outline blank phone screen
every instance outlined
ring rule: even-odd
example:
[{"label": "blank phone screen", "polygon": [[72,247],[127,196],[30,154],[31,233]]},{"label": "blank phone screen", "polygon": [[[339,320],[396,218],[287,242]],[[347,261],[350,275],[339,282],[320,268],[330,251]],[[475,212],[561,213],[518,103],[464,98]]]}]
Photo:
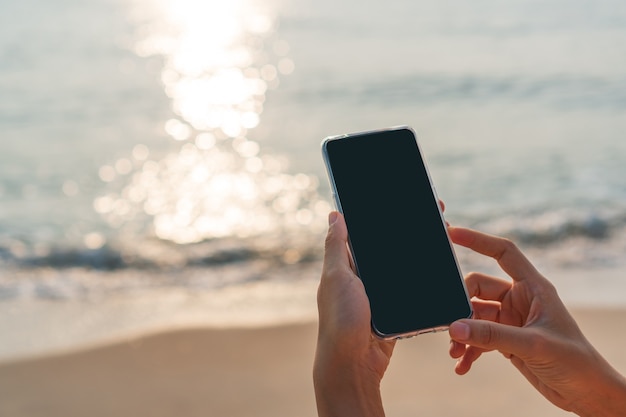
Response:
[{"label": "blank phone screen", "polygon": [[471,310],[467,295],[428,175],[413,131],[406,128],[337,137],[325,142],[326,159],[340,207],[347,223],[351,250],[359,277],[363,281],[370,303],[373,327],[379,335],[387,337],[400,334],[413,333],[433,328],[446,326],[455,320],[470,316]]}]

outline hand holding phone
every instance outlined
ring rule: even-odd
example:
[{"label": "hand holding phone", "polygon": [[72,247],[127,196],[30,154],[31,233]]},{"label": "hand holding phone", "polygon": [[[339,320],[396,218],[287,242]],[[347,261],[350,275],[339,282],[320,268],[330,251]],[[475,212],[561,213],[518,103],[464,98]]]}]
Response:
[{"label": "hand holding phone", "polygon": [[348,231],[350,250],[357,274],[363,283],[369,300],[374,334],[385,339],[407,337],[426,332],[445,329],[455,320],[472,316],[471,306],[430,177],[414,132],[406,126],[330,137],[323,140],[322,149],[337,207],[344,215]]}]

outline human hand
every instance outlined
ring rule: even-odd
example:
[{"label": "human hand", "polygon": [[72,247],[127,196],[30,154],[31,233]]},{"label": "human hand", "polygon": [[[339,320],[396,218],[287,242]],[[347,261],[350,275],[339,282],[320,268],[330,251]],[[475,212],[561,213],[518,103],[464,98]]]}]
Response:
[{"label": "human hand", "polygon": [[347,246],[347,229],[342,215],[336,211],[329,214],[329,229],[326,239],[323,269],[318,291],[319,324],[317,346],[313,372],[315,391],[319,416],[383,416],[384,412],[380,395],[380,382],[389,363],[395,342],[381,340],[372,335],[369,302],[362,283],[354,272]]},{"label": "human hand", "polygon": [[495,259],[513,281],[505,280],[478,273],[471,273],[466,278],[469,295],[473,297],[474,319],[459,320],[450,326],[449,331],[452,341],[449,354],[457,359],[456,372],[461,375],[467,372],[484,351],[499,350],[518,369],[537,390],[554,404],[563,409],[584,416],[626,416],[626,381],[604,359],[586,339],[560,299],[554,286],[542,276],[516,246],[509,240],[484,234],[468,229],[450,227],[449,233],[453,242]]}]

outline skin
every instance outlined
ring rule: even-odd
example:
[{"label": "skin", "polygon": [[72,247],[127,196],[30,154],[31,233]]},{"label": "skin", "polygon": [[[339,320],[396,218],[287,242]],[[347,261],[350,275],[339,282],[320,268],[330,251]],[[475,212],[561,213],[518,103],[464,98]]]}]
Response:
[{"label": "skin", "polygon": [[[450,355],[457,360],[455,371],[462,376],[484,352],[495,350],[501,352],[528,380],[545,397],[560,408],[585,416],[626,416],[626,380],[608,364],[587,340],[561,301],[553,285],[541,275],[511,241],[467,229],[450,227],[450,238],[458,244],[495,259],[512,280],[505,280],[478,273],[470,273],[465,279],[475,311],[474,319],[456,321],[450,327]],[[385,416],[380,393],[380,384],[391,358],[395,342],[378,340],[371,332],[369,305],[362,283],[354,273],[347,247],[347,231],[342,215],[333,211],[329,216],[329,229],[325,244],[324,264],[318,292],[319,326],[318,339],[313,375],[318,412],[321,417],[336,416]]]},{"label": "skin", "polygon": [[318,290],[319,325],[317,346],[313,372],[318,412],[320,416],[384,416],[380,392],[380,382],[387,368],[396,341],[383,341],[375,337],[371,332],[369,303],[361,280],[354,274],[347,246],[347,232],[343,218],[338,212],[332,212],[329,216],[329,230],[325,243],[325,253],[323,270]]}]

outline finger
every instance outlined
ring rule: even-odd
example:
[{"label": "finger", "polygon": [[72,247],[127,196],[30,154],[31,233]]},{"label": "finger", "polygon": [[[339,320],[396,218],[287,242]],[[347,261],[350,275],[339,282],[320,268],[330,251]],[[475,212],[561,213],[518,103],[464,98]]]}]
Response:
[{"label": "finger", "polygon": [[342,215],[337,212],[331,212],[328,217],[329,223],[328,231],[325,242],[325,250],[320,283],[320,289],[328,286],[332,287],[347,278],[353,278],[354,274],[350,262],[350,257],[347,244],[347,229]]},{"label": "finger", "polygon": [[389,358],[392,356],[395,345],[397,340],[396,339],[383,341],[379,339],[372,333],[371,332],[371,336],[384,354],[386,356]]},{"label": "finger", "polygon": [[347,248],[347,230],[343,216],[338,212],[334,211],[329,214],[328,220],[329,226],[325,242],[324,264],[324,268],[339,266],[345,264],[349,266],[349,256]]},{"label": "finger", "polygon": [[456,359],[461,357],[465,353],[467,345],[451,340],[450,342],[449,353],[451,357]]},{"label": "finger", "polygon": [[[439,199],[438,202],[441,212],[442,213],[446,212],[445,211],[445,203],[442,201],[444,200]],[[447,228],[448,226],[449,228],[450,224],[444,217],[444,221]]]},{"label": "finger", "polygon": [[531,338],[528,335],[528,329],[482,320],[463,319],[455,322],[450,325],[449,332],[451,338],[459,343],[463,343],[486,350],[498,350],[505,354],[511,354],[522,358],[526,357],[530,349]]},{"label": "finger", "polygon": [[473,317],[471,318],[482,320],[486,320],[490,321],[499,322],[500,318],[501,305],[499,302],[478,300],[473,299],[472,301]]},{"label": "finger", "polygon": [[477,252],[495,259],[506,273],[510,275],[515,281],[520,281],[528,277],[537,275],[537,271],[514,243],[507,239],[486,234],[465,228],[452,227],[448,229],[451,238],[454,243],[464,246]]},{"label": "finger", "polygon": [[[331,212],[328,217],[329,227],[325,242],[325,250],[321,276],[318,288],[317,298],[320,322],[334,322],[338,314],[342,312],[341,303],[348,301],[339,299],[345,298],[353,301],[351,294],[357,288],[358,294],[356,299],[361,300],[357,297],[366,297],[361,281],[355,277],[350,266],[347,244],[347,229],[342,215],[337,212]],[[345,291],[351,291],[346,297]],[[355,288],[354,283],[361,285]]]},{"label": "finger", "polygon": [[484,300],[490,300],[501,301],[507,293],[512,288],[512,282],[480,273],[474,273],[476,272],[468,274],[465,278],[465,283],[470,297],[477,297]]},{"label": "finger", "polygon": [[468,346],[464,354],[457,362],[455,368],[455,372],[460,375],[466,374],[471,368],[472,364],[481,356],[484,351],[483,349],[476,348],[472,346]]}]

